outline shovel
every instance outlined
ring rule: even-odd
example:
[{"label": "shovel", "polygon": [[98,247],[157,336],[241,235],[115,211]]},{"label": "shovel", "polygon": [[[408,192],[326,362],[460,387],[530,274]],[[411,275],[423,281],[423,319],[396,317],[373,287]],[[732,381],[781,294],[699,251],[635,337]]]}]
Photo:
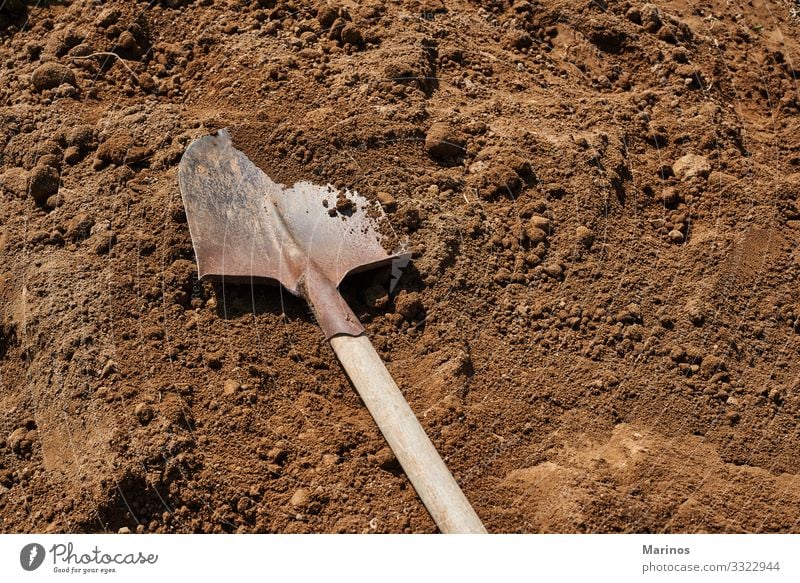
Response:
[{"label": "shovel", "polygon": [[195,140],[186,150],[179,165],[179,182],[201,279],[241,283],[278,282],[291,293],[307,301],[338,358],[441,533],[486,533],[484,526],[442,460],[364,332],[364,328],[339,293],[338,286],[347,274],[411,259],[407,253],[388,253],[384,246],[388,243],[386,218],[380,206],[351,191],[340,192],[329,185],[323,187],[300,181],[290,188],[277,184],[233,146],[227,130]]}]

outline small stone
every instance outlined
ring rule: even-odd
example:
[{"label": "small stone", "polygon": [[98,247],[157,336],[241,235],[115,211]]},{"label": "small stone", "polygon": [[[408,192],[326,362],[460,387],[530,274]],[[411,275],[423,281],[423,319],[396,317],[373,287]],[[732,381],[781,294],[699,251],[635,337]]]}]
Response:
[{"label": "small stone", "polygon": [[588,249],[592,247],[595,239],[595,235],[592,230],[585,226],[581,225],[576,228],[576,239],[578,244]]},{"label": "small stone", "polygon": [[387,192],[378,192],[377,195],[378,202],[379,202],[384,210],[390,212],[396,210],[397,206],[396,200],[394,196]]},{"label": "small stone", "polygon": [[529,224],[544,231],[547,235],[552,234],[551,228],[551,224],[550,220],[546,217],[541,215],[532,215],[529,220]]},{"label": "small stone", "polygon": [[71,69],[61,64],[53,62],[48,62],[39,66],[32,74],[31,81],[35,89],[40,92],[48,89],[52,89],[58,87],[63,83],[67,83],[73,86],[77,85],[74,74]]},{"label": "small stone", "polygon": [[667,236],[671,243],[679,244],[684,242],[684,236],[682,232],[676,229],[672,229]]},{"label": "small stone", "polygon": [[693,154],[687,154],[680,158],[672,165],[672,169],[676,177],[682,180],[686,180],[696,176],[705,178],[711,173],[711,166],[706,157]]},{"label": "small stone", "polygon": [[51,166],[39,165],[32,170],[28,178],[28,194],[38,203],[45,201],[48,197],[57,193],[59,189],[60,181],[60,175],[57,169]]},{"label": "small stone", "polygon": [[462,134],[443,122],[436,122],[430,128],[427,133],[425,143],[425,149],[429,156],[439,161],[450,162],[462,156],[466,153],[466,140]]},{"label": "small stone", "polygon": [[550,263],[543,266],[543,272],[547,275],[553,278],[558,279],[562,277],[563,273],[563,268],[559,264],[555,263]]},{"label": "small stone", "polygon": [[144,403],[140,403],[136,405],[134,410],[134,414],[142,425],[148,424],[152,419],[154,415],[153,409],[150,404]]},{"label": "small stone", "polygon": [[229,397],[235,395],[239,390],[241,385],[236,381],[232,379],[226,379],[223,384],[223,394]]},{"label": "small stone", "polygon": [[307,489],[303,488],[299,488],[299,489],[295,491],[289,501],[292,506],[296,508],[303,508],[307,506],[310,499],[310,495]]},{"label": "small stone", "polygon": [[526,236],[528,240],[531,244],[535,245],[547,241],[547,233],[540,228],[533,225],[528,225],[525,231]]},{"label": "small stone", "polygon": [[131,534],[131,531],[129,527],[126,526],[124,527],[119,528],[118,533],[119,534]]},{"label": "small stone", "polygon": [[729,425],[736,425],[740,421],[741,417],[739,413],[735,411],[728,411],[725,416],[727,421]]},{"label": "small stone", "polygon": [[[60,194],[56,194],[47,198],[45,202],[45,206],[49,209],[53,209],[59,207],[64,203],[64,197]],[[59,237],[63,243],[63,236],[59,232]]]}]

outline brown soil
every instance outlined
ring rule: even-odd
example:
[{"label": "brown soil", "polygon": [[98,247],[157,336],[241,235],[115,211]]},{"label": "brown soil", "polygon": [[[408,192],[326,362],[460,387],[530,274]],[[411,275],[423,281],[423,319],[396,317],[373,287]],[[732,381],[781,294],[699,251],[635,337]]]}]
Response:
[{"label": "brown soil", "polygon": [[190,140],[227,125],[239,146],[278,182],[330,182],[381,201],[414,254],[411,264],[390,295],[388,273],[362,274],[343,285],[346,296],[476,510],[492,532],[795,532],[800,530],[800,291],[800,108],[798,84],[800,5],[790,0],[637,2],[612,0],[483,2],[424,0],[318,3],[297,0],[77,2],[7,3],[0,20],[0,532],[429,532],[436,531],[303,303],[277,288],[199,284],[176,177],[179,158]]}]

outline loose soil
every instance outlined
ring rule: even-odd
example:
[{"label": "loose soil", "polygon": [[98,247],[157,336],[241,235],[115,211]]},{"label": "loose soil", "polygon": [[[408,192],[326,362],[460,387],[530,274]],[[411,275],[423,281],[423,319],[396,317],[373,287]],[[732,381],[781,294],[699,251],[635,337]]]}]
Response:
[{"label": "loose soil", "polygon": [[800,247],[800,92],[800,4],[790,0],[641,2],[608,0],[488,1],[424,0],[312,3],[299,0],[13,2],[0,13],[0,532],[432,532],[436,530],[302,301],[276,288],[199,283],[176,176],[183,149],[195,138],[228,126],[237,145],[277,182],[304,180],[353,189],[381,203],[414,257],[395,286],[389,272],[361,274],[345,282],[342,290],[464,491],[491,532],[797,532],[800,528]]}]

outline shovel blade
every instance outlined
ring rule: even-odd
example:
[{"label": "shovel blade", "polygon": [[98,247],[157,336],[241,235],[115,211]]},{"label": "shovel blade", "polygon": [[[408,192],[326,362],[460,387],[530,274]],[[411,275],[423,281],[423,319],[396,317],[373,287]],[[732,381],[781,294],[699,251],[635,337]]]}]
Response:
[{"label": "shovel blade", "polygon": [[288,188],[274,182],[233,145],[227,130],[221,130],[216,134],[199,138],[188,147],[179,165],[179,183],[201,278],[237,282],[276,281],[292,293],[309,300],[328,338],[338,333],[360,334],[363,330],[336,289],[348,273],[390,264],[394,261],[406,264],[410,257],[408,253],[386,251],[390,227],[381,207],[350,191],[340,192],[329,185],[319,186],[306,182],[299,182]]}]

